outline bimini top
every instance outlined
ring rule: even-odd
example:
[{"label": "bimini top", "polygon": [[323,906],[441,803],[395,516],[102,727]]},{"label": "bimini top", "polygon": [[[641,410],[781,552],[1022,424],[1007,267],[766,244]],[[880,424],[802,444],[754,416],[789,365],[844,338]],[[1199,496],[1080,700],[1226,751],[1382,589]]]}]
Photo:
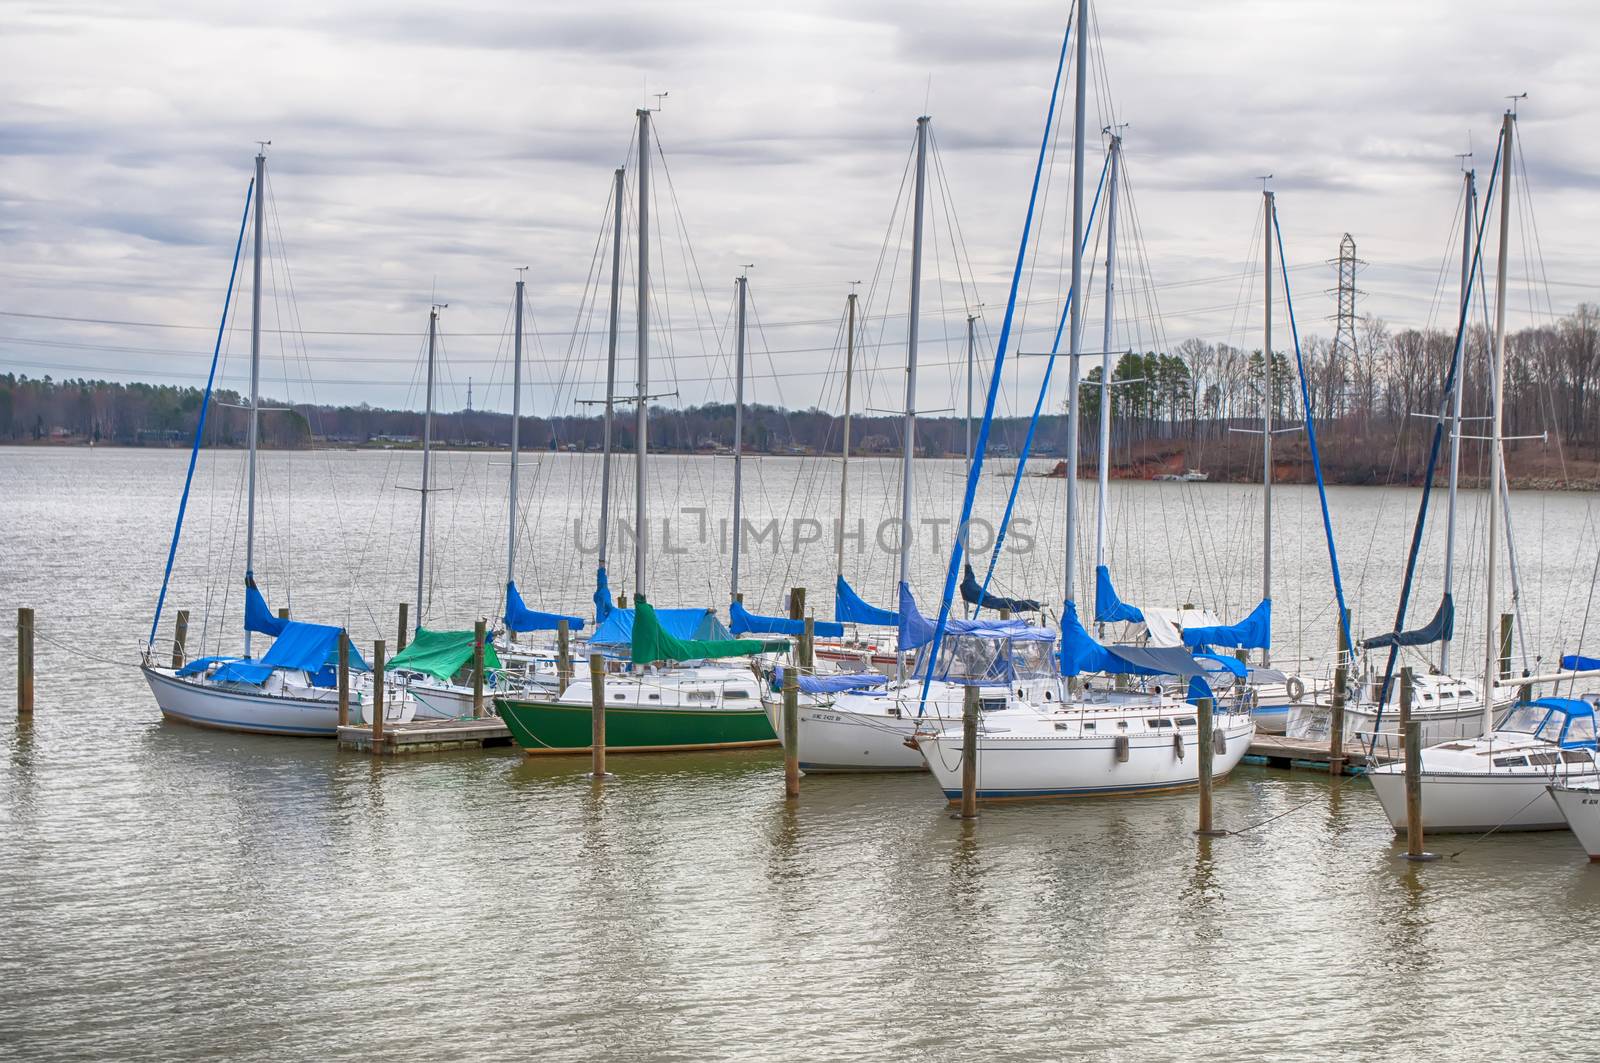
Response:
[{"label": "bimini top", "polygon": [[[979,618],[970,620],[949,616],[946,625],[947,635],[992,639],[1008,639],[1018,641],[1054,642],[1057,636],[1050,628],[1032,626],[1022,621]],[[917,649],[933,641],[936,625],[922,615],[908,586],[902,582],[899,591],[899,615],[898,648],[902,650]]]},{"label": "bimini top", "polygon": [[[700,641],[714,641],[731,639],[731,634],[712,610],[701,608],[653,609],[655,619],[662,629],[676,638]],[[604,646],[632,646],[636,610],[613,607],[603,621],[598,624],[589,640],[590,644]]]},{"label": "bimini top", "polygon": [[1496,731],[1526,733],[1535,738],[1564,748],[1598,750],[1594,705],[1586,701],[1568,698],[1547,697],[1514,706],[1498,726]]}]

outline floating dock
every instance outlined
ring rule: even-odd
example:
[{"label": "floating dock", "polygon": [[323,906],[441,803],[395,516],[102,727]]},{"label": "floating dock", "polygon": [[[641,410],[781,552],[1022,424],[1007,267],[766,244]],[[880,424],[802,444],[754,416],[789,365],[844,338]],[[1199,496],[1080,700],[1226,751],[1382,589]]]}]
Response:
[{"label": "floating dock", "polygon": [[492,716],[480,719],[414,721],[386,724],[376,744],[370,725],[338,727],[338,748],[382,756],[392,756],[508,746],[513,744],[509,730],[499,718]]},{"label": "floating dock", "polygon": [[[1252,740],[1246,759],[1280,768],[1330,771],[1332,756],[1330,743],[1325,739],[1297,739],[1276,735],[1259,734]],[[1370,756],[1365,745],[1356,741],[1347,741],[1344,746],[1344,761],[1341,774],[1352,775],[1395,758],[1380,755]]]}]

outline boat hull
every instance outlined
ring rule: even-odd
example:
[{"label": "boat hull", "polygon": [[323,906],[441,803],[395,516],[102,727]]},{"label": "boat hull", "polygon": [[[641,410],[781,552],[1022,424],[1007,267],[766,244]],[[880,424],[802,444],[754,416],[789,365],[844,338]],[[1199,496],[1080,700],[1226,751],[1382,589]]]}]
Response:
[{"label": "boat hull", "polygon": [[[777,736],[765,712],[755,703],[750,708],[730,709],[660,708],[613,706],[606,707],[606,749],[610,752],[658,752],[766,747],[777,745]],[[529,755],[588,753],[592,749],[592,709],[587,705],[512,699],[496,699],[495,706],[517,744]]]},{"label": "boat hull", "polygon": [[338,708],[336,691],[330,700],[273,695],[190,681],[175,677],[170,671],[144,666],[142,670],[164,717],[194,726],[234,732],[302,737],[332,738],[337,736]]},{"label": "boat hull", "polygon": [[1587,853],[1591,861],[1600,862],[1600,786],[1579,787],[1554,785],[1549,787],[1551,797],[1570,828]]},{"label": "boat hull", "polygon": [[[988,802],[1138,794],[1194,787],[1198,782],[1197,730],[1185,730],[1178,733],[1183,743],[1183,755],[1179,757],[1173,732],[1127,735],[1127,760],[1120,760],[1114,735],[1057,737],[1046,733],[983,732],[979,737],[977,797]],[[962,752],[960,732],[946,731],[917,737],[927,763],[948,800],[955,801],[961,797]],[[1213,756],[1213,778],[1225,776],[1244,758],[1256,729],[1247,716],[1217,727],[1224,740],[1224,749]]]},{"label": "boat hull", "polygon": [[[1424,771],[1422,775],[1422,826],[1427,833],[1479,833],[1491,830],[1510,831],[1566,830],[1568,824],[1550,793],[1551,775],[1541,772],[1482,774]],[[1397,833],[1406,830],[1405,786],[1403,769],[1398,765],[1387,765],[1368,773],[1383,810]],[[1565,775],[1574,781],[1598,777],[1592,769]]]},{"label": "boat hull", "polygon": [[[927,724],[927,718],[856,713],[830,706],[802,703],[798,707],[799,750],[797,756],[801,770],[807,774],[841,773],[914,772],[927,770],[921,750],[908,744],[920,723]],[[771,724],[782,740],[782,701],[772,701],[767,705]]]}]

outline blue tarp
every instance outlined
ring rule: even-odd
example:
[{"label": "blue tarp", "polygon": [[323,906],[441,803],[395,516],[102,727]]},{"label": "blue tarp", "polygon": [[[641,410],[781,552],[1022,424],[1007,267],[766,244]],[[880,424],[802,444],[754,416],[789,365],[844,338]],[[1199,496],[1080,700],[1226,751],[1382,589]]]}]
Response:
[{"label": "blue tarp", "polygon": [[970,564],[965,564],[960,590],[963,600],[969,604],[978,605],[982,608],[994,610],[1006,610],[1014,613],[1039,611],[1040,603],[1034,600],[1007,598],[986,592],[978,582]]},{"label": "blue tarp", "polygon": [[[952,617],[947,622],[946,635],[1026,641],[1055,641],[1055,633],[1047,628],[1032,626],[1021,620],[975,619],[970,620]],[[902,583],[899,592],[898,648],[902,650],[917,649],[932,642],[935,632],[935,625],[921,614],[907,585]]]},{"label": "blue tarp", "polygon": [[1095,621],[1101,623],[1127,622],[1142,623],[1145,619],[1142,611],[1121,601],[1111,581],[1108,567],[1100,564],[1096,569],[1095,608]]},{"label": "blue tarp", "polygon": [[243,658],[232,656],[206,656],[189,661],[176,671],[175,675],[180,678],[203,673],[213,665],[243,660]]},{"label": "blue tarp", "polygon": [[1241,678],[1247,677],[1249,670],[1246,664],[1234,657],[1219,654],[1204,652],[1198,652],[1193,655],[1196,660],[1212,662],[1220,665],[1221,669],[1229,672],[1236,677]]},{"label": "blue tarp", "polygon": [[[261,663],[269,667],[317,672],[326,666],[337,666],[339,637],[341,629],[335,626],[292,622],[286,623],[283,631],[262,658]],[[370,667],[352,643],[350,647],[350,667],[352,671],[369,671]]]},{"label": "blue tarp", "polygon": [[596,625],[604,622],[614,608],[613,598],[609,589],[606,570],[603,565],[597,568],[597,581],[593,599],[596,609]]},{"label": "blue tarp", "polygon": [[895,612],[876,607],[860,598],[841,574],[836,580],[835,621],[842,623],[856,623],[887,627],[898,626],[899,618]]},{"label": "blue tarp", "polygon": [[1247,618],[1236,625],[1187,628],[1182,634],[1184,644],[1191,646],[1220,646],[1249,649],[1267,649],[1270,643],[1271,611],[1271,599],[1263,599]]},{"label": "blue tarp", "polygon": [[[698,641],[730,640],[732,636],[712,610],[700,608],[674,609],[655,608],[654,612],[659,625],[670,635],[680,639]],[[597,626],[589,639],[591,645],[614,646],[632,646],[635,610],[613,607],[606,619]]]},{"label": "blue tarp", "polygon": [[[765,633],[797,636],[804,634],[805,622],[800,620],[752,614],[738,600],[730,604],[730,631],[736,636],[748,633]],[[829,638],[842,638],[845,632],[842,623],[813,620],[813,635]]]},{"label": "blue tarp", "polygon": [[1392,632],[1363,640],[1362,647],[1368,649],[1386,647],[1415,646],[1427,645],[1450,640],[1453,636],[1454,609],[1452,595],[1445,594],[1435,615],[1427,625],[1416,630]]},{"label": "blue tarp", "polygon": [[1068,599],[1064,604],[1062,619],[1062,638],[1060,656],[1063,676],[1074,676],[1089,672],[1150,675],[1163,674],[1153,670],[1140,668],[1119,657],[1092,637],[1083,626],[1078,617],[1076,603]]},{"label": "blue tarp", "polygon": [[509,631],[557,630],[562,620],[566,620],[571,631],[581,630],[584,626],[584,620],[578,617],[537,611],[527,608],[514,581],[507,583],[504,616],[505,625]]},{"label": "blue tarp", "polygon": [[[836,693],[869,688],[886,684],[888,676],[876,673],[846,673],[834,675],[820,676],[801,675],[797,676],[797,687],[800,693],[815,694]],[[781,666],[775,669],[774,678],[776,688],[781,690],[785,670]]]},{"label": "blue tarp", "polygon": [[1560,667],[1565,670],[1600,670],[1600,658],[1596,658],[1577,655],[1566,655],[1561,658]]},{"label": "blue tarp", "polygon": [[1198,708],[1202,699],[1211,699],[1213,714],[1216,710],[1216,702],[1211,688],[1207,682],[1201,675],[1192,676],[1189,680],[1186,700]]},{"label": "blue tarp", "polygon": [[251,573],[246,573],[245,620],[244,626],[246,631],[261,633],[276,637],[281,634],[289,622],[274,615],[256,584]]},{"label": "blue tarp", "polygon": [[260,686],[274,670],[271,666],[241,659],[224,664],[209,677],[215,682],[238,682]]}]

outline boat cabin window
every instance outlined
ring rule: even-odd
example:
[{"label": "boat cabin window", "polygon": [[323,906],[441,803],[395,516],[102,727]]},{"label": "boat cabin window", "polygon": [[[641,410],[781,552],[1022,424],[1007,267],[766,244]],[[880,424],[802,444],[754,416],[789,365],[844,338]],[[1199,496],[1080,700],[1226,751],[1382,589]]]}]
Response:
[{"label": "boat cabin window", "polygon": [[1007,699],[1003,697],[982,697],[980,700],[980,710],[983,712],[992,712],[1002,710],[1007,707]]},{"label": "boat cabin window", "polygon": [[1093,722],[1086,722],[1082,724],[1082,730],[1087,731],[1094,731],[1097,729],[1097,725]]},{"label": "boat cabin window", "polygon": [[[1519,704],[1509,711],[1502,721],[1499,729],[1530,734],[1537,734],[1551,713],[1549,707],[1533,704]],[[1555,737],[1552,733],[1551,738]]]},{"label": "boat cabin window", "polygon": [[1179,727],[1193,727],[1197,726],[1197,718],[1183,718],[1178,721]]},{"label": "boat cabin window", "polygon": [[1594,745],[1596,741],[1596,731],[1594,718],[1590,716],[1574,716],[1570,720],[1561,740],[1562,746],[1569,746],[1583,744]]},{"label": "boat cabin window", "polygon": [[[692,701],[713,701],[717,698],[715,692],[709,691],[692,690],[687,692],[687,700]],[[657,695],[652,695],[653,698],[659,699]]]},{"label": "boat cabin window", "polygon": [[1529,764],[1537,766],[1547,766],[1559,763],[1560,758],[1555,753],[1549,752],[1529,754],[1527,758]]},{"label": "boat cabin window", "polygon": [[1147,726],[1154,729],[1165,728],[1171,728],[1173,725],[1173,721],[1163,718],[1146,719]]},{"label": "boat cabin window", "polygon": [[661,695],[658,693],[651,693],[647,695],[647,699],[651,701],[655,701],[659,702],[661,699]]},{"label": "boat cabin window", "polygon": [[749,700],[752,695],[748,690],[739,688],[725,689],[724,696],[725,700]]},{"label": "boat cabin window", "polygon": [[1529,762],[1527,756],[1507,756],[1493,758],[1493,765],[1496,767],[1517,767],[1528,766]]},{"label": "boat cabin window", "polygon": [[1561,750],[1562,759],[1565,763],[1574,764],[1586,764],[1590,763],[1592,758],[1583,752],[1574,750]]}]

